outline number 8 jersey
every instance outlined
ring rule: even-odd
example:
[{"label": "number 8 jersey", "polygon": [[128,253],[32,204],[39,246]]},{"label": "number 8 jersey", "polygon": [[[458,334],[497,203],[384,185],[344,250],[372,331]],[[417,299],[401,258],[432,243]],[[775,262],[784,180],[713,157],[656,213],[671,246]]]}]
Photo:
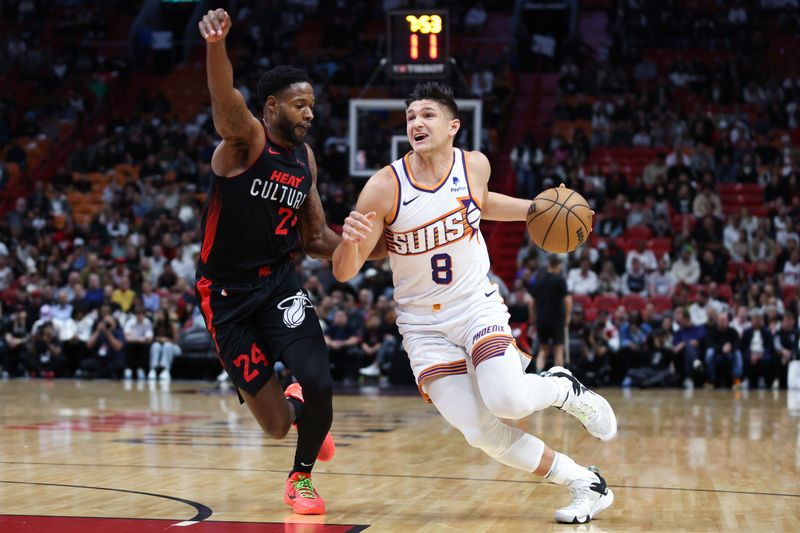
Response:
[{"label": "number 8 jersey", "polygon": [[485,287],[490,263],[485,241],[479,229],[480,217],[480,201],[473,195],[467,167],[467,157],[464,151],[454,148],[451,169],[433,186],[422,185],[414,180],[407,155],[390,165],[397,183],[393,208],[386,218],[384,236],[387,243],[395,290],[394,297],[400,307],[413,306],[429,306],[435,310],[441,306],[469,296]]}]

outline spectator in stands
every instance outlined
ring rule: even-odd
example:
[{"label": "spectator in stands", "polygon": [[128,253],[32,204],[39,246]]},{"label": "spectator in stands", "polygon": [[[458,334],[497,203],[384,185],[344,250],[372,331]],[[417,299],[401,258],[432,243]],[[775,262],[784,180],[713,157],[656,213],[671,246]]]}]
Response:
[{"label": "spectator in stands", "polygon": [[739,305],[736,309],[735,317],[730,322],[730,326],[735,329],[740,338],[743,338],[744,332],[752,326],[749,316],[748,308],[743,305]]},{"label": "spectator in stands", "polygon": [[360,375],[373,377],[380,376],[388,367],[391,363],[391,358],[398,346],[396,339],[387,329],[384,324],[379,313],[375,312],[371,312],[365,321],[361,344],[360,345],[361,350],[367,360],[372,359],[371,364],[359,370]]},{"label": "spectator in stands", "polygon": [[605,294],[616,295],[621,292],[621,283],[618,275],[611,260],[607,260],[602,263],[602,268],[597,280],[597,294]]},{"label": "spectator in stands", "polygon": [[658,269],[648,275],[647,282],[649,296],[659,296],[672,297],[677,282],[674,276],[668,269],[668,261],[663,257],[658,260]]},{"label": "spectator in stands", "polygon": [[[150,359],[149,370],[147,378],[152,381],[157,378],[162,381],[169,381],[171,378],[171,370],[174,359],[181,354],[181,349],[178,344],[178,326],[163,306],[156,314],[153,326],[153,342],[150,348]],[[157,374],[159,367],[162,371]]]},{"label": "spectator in stands", "polygon": [[720,199],[718,194],[713,191],[708,183],[704,183],[699,193],[695,197],[692,212],[695,217],[699,219],[708,215],[711,215],[715,217],[722,217],[722,208]]},{"label": "spectator in stands", "polygon": [[623,387],[637,386],[642,388],[674,386],[680,382],[680,377],[676,374],[674,362],[675,356],[673,351],[666,343],[670,335],[667,329],[657,328],[647,340],[647,346],[643,353],[646,357],[641,366],[631,367],[622,383]]},{"label": "spectator in stands", "polygon": [[643,178],[645,186],[652,189],[660,180],[666,178],[667,170],[665,159],[665,155],[661,152],[657,152],[655,160],[651,161],[644,169],[643,174]]},{"label": "spectator in stands", "polygon": [[726,258],[723,254],[715,253],[708,247],[702,254],[700,264],[700,283],[708,283],[714,280],[724,280],[727,272],[727,267]]},{"label": "spectator in stands", "polygon": [[740,340],[736,330],[730,327],[727,313],[722,313],[717,316],[716,324],[707,327],[707,348],[705,358],[706,368],[710,382],[717,388],[724,386],[738,385],[741,379],[743,370],[742,355],[740,348]]},{"label": "spectator in stands", "polygon": [[647,273],[638,258],[633,258],[631,269],[624,274],[621,281],[621,290],[622,294],[637,294],[641,296],[647,296]]},{"label": "spectator in stands", "polygon": [[150,347],[153,340],[153,325],[149,318],[145,316],[145,309],[141,303],[137,303],[134,308],[134,314],[125,322],[123,330],[125,338],[125,344],[126,366],[124,372],[124,379],[131,379],[133,374],[133,370],[136,369],[137,379],[142,380],[145,378],[145,368],[147,368],[147,356],[150,351]]},{"label": "spectator in stands", "polygon": [[709,318],[708,313],[711,307],[708,302],[708,294],[705,288],[702,288],[697,291],[696,298],[689,307],[689,316],[693,325],[698,326],[702,326],[706,324]]},{"label": "spectator in stands", "polygon": [[12,377],[19,375],[21,370],[20,362],[28,356],[28,347],[30,340],[30,334],[33,323],[27,311],[21,304],[17,304],[14,311],[11,315],[11,320],[5,323],[5,329],[2,333],[5,338],[5,350],[4,359],[2,362],[3,372]]},{"label": "spectator in stands", "polygon": [[542,371],[545,367],[550,347],[553,347],[554,366],[564,366],[563,350],[565,331],[571,317],[572,307],[572,299],[568,291],[566,282],[561,274],[562,265],[561,258],[555,254],[550,254],[548,261],[548,271],[538,278],[531,288],[531,294],[534,300],[534,311],[536,327],[539,344],[539,348],[535,364],[535,369],[537,373]]},{"label": "spectator in stands", "polygon": [[583,258],[580,263],[580,267],[570,269],[567,280],[567,288],[570,293],[581,295],[593,295],[598,290],[598,283],[597,274],[590,269],[591,264],[588,258]]},{"label": "spectator in stands", "polygon": [[325,335],[325,339],[328,346],[332,368],[331,373],[335,380],[342,380],[346,384],[353,384],[361,367],[362,356],[359,346],[361,339],[359,333],[350,323],[347,313],[340,308],[334,312],[333,319],[328,325]]},{"label": "spectator in stands", "polygon": [[7,247],[1,242],[2,246],[0,250],[0,291],[4,291],[10,288],[15,278],[14,272],[12,268]]},{"label": "spectator in stands", "polygon": [[751,385],[764,389],[772,375],[772,366],[774,343],[772,334],[765,324],[763,314],[760,310],[755,309],[750,312],[751,325],[742,332],[740,345],[743,356],[744,379],[741,385],[745,388]]},{"label": "spectator in stands", "polygon": [[793,312],[787,311],[782,318],[780,328],[774,335],[774,353],[772,374],[773,378],[772,389],[786,388],[788,375],[788,365],[790,361],[800,359],[800,328],[798,328],[797,319]]},{"label": "spectator in stands", "polygon": [[534,138],[532,134],[527,134],[519,145],[515,146],[510,154],[511,162],[514,167],[516,179],[517,195],[524,198],[532,198],[537,188],[538,169],[542,162],[543,158],[541,149],[537,146]]},{"label": "spectator in stands", "polygon": [[508,298],[505,302],[508,308],[510,316],[509,323],[514,325],[525,324],[529,324],[534,314],[534,302],[530,293],[528,292],[522,279],[519,278],[514,281],[513,288]]},{"label": "spectator in stands", "polygon": [[616,383],[622,382],[628,368],[640,366],[647,343],[647,339],[652,330],[650,324],[643,321],[638,310],[627,313],[624,307],[620,305],[615,314],[615,321],[619,329],[619,348],[612,357],[612,381]]},{"label": "spectator in stands", "polygon": [[794,249],[789,260],[784,264],[780,279],[782,284],[796,286],[800,285],[800,250]]},{"label": "spectator in stands", "polygon": [[682,376],[684,388],[692,388],[701,375],[702,364],[699,357],[707,336],[705,327],[694,325],[683,308],[676,308],[674,313],[676,330],[673,336],[673,344],[676,355],[683,362],[679,369]]},{"label": "spectator in stands", "polygon": [[776,243],[767,233],[762,227],[756,230],[755,234],[749,243],[749,257],[752,262],[771,262],[775,260],[777,255]]},{"label": "spectator in stands", "polygon": [[112,293],[111,298],[111,302],[117,304],[122,311],[122,312],[127,313],[133,306],[136,293],[130,288],[130,278],[126,277],[123,277]]},{"label": "spectator in stands", "polygon": [[146,280],[146,277],[141,286],[141,292],[140,296],[146,313],[153,314],[161,308],[161,299],[159,294],[153,290],[151,282]]},{"label": "spectator in stands", "polygon": [[109,305],[103,305],[94,326],[93,331],[87,342],[87,346],[92,354],[81,362],[81,371],[91,378],[118,378],[122,376],[125,366],[125,356],[124,347],[125,337],[122,329],[111,313]]},{"label": "spectator in stands", "polygon": [[636,244],[636,248],[629,251],[626,257],[626,271],[629,272],[632,270],[633,261],[638,259],[638,260],[643,268],[647,273],[654,271],[659,267],[654,253],[646,248],[646,241],[643,239],[639,239]]},{"label": "spectator in stands", "polygon": [[694,254],[694,250],[692,246],[687,244],[683,246],[679,259],[674,262],[671,268],[671,272],[677,282],[681,282],[690,285],[698,283],[700,276],[700,266]]},{"label": "spectator in stands", "polygon": [[730,309],[729,305],[725,298],[720,293],[720,287],[717,283],[713,281],[707,284],[708,298],[708,305],[718,314],[724,313],[728,314]]},{"label": "spectator in stands", "polygon": [[22,361],[25,371],[32,377],[41,377],[48,378],[61,377],[65,363],[60,342],[56,331],[52,323],[48,321],[41,325],[33,336],[29,350]]}]

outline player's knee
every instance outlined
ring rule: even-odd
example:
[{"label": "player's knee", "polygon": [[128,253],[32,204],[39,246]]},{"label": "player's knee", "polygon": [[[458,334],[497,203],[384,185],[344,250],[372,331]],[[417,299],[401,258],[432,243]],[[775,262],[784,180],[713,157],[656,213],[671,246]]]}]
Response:
[{"label": "player's knee", "polygon": [[283,439],[288,433],[291,423],[288,421],[273,419],[275,420],[264,420],[259,422],[265,434],[271,438],[277,440]]},{"label": "player's knee", "polygon": [[492,441],[489,433],[485,431],[483,427],[470,427],[460,429],[467,442],[472,446],[486,451],[491,447]]},{"label": "player's knee", "polygon": [[332,399],[333,388],[333,384],[329,375],[323,377],[319,377],[301,384],[303,391],[305,402],[308,403],[321,404],[330,403]]},{"label": "player's knee", "polygon": [[515,393],[513,387],[507,387],[505,388],[497,388],[491,391],[491,393],[483,396],[484,403],[489,411],[495,416],[500,418],[515,419],[523,418],[531,413],[528,407],[521,402],[521,396]]}]

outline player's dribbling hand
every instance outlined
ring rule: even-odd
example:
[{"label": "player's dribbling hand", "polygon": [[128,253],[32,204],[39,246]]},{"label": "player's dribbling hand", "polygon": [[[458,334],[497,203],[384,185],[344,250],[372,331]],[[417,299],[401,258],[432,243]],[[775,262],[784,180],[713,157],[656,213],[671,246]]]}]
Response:
[{"label": "player's dribbling hand", "polygon": [[202,36],[209,44],[223,40],[227,35],[231,27],[231,20],[229,14],[223,9],[217,9],[215,10],[210,10],[201,20],[198,25]]},{"label": "player's dribbling hand", "polygon": [[359,243],[365,240],[372,230],[373,225],[372,220],[376,217],[376,212],[370,212],[365,215],[356,211],[352,211],[345,220],[343,227],[342,237],[345,242],[352,243]]}]

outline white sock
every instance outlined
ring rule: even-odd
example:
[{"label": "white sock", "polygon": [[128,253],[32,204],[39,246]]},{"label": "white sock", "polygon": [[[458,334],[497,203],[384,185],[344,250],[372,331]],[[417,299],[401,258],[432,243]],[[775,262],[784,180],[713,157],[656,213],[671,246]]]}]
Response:
[{"label": "white sock", "polygon": [[589,479],[596,480],[596,475],[586,468],[575,463],[573,459],[563,453],[554,452],[554,456],[553,463],[548,474],[544,477],[552,482],[563,485],[568,484],[577,479]]}]

